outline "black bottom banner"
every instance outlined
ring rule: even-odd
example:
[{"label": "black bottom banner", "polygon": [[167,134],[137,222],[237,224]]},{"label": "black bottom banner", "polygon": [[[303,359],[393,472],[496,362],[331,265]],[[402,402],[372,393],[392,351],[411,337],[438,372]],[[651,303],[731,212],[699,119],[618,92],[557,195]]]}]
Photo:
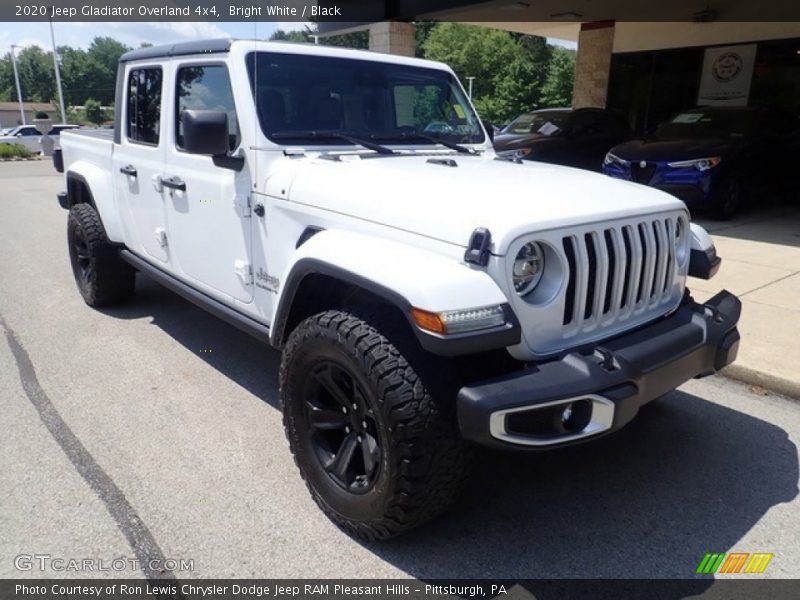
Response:
[{"label": "black bottom banner", "polygon": [[595,580],[585,579],[563,580],[485,580],[479,579],[457,580],[340,580],[212,579],[176,580],[92,579],[0,580],[0,600],[169,600],[260,600],[265,598],[315,600],[353,600],[362,598],[424,600],[473,599],[540,600],[583,599],[675,599],[688,598],[781,600],[800,597],[800,580],[726,579],[699,578],[682,580]]}]

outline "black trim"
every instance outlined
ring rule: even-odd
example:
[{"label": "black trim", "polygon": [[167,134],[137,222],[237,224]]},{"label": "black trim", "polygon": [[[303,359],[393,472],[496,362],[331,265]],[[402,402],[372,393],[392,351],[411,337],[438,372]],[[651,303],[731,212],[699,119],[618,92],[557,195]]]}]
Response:
[{"label": "black trim", "polygon": [[96,210],[97,209],[92,192],[87,180],[82,175],[72,172],[67,172],[66,178],[67,184],[67,198],[68,206],[65,208],[69,208],[78,203],[75,198],[71,197],[70,193],[71,193],[73,185],[69,185],[71,181],[76,181],[83,185],[88,196],[87,202]]},{"label": "black trim", "polygon": [[313,226],[310,226],[305,228],[305,229],[299,237],[296,243],[296,249],[301,246],[315,235],[324,230],[321,228]]},{"label": "black trim", "polygon": [[58,202],[62,209],[68,210],[70,208],[69,203],[67,192],[61,192],[57,194],[57,198]]},{"label": "black trim", "polygon": [[454,167],[458,167],[458,163],[452,159],[434,158],[430,158],[425,161],[430,164],[434,164],[442,166]]},{"label": "black trim", "polygon": [[481,266],[486,266],[489,260],[491,240],[491,232],[486,228],[481,227],[475,229],[472,233],[468,242],[464,257],[465,262]]},{"label": "black trim", "polygon": [[221,154],[219,155],[212,155],[212,161],[215,166],[231,170],[238,172],[242,170],[245,164],[245,156],[225,154]]},{"label": "black trim", "polygon": [[229,38],[223,38],[221,39],[213,39],[193,41],[138,49],[127,52],[120,57],[119,62],[123,63],[142,59],[163,58],[188,55],[217,53],[228,52],[233,40]]},{"label": "black trim", "polygon": [[[463,437],[484,445],[508,448],[532,448],[500,440],[492,436],[489,429],[490,415],[496,411],[525,407],[534,407],[543,403],[595,394],[611,400],[615,406],[613,422],[608,432],[621,428],[636,415],[640,406],[674,389],[689,379],[712,374],[735,360],[740,339],[737,327],[742,303],[728,291],[721,291],[704,305],[697,304],[688,294],[678,310],[659,321],[600,344],[574,350],[556,360],[530,365],[525,369],[463,387],[457,395],[458,420]],[[589,435],[581,440],[559,444],[564,445],[595,438]]]},{"label": "black trim", "polygon": [[56,148],[53,152],[52,159],[53,165],[56,171],[63,174],[64,170],[63,153],[62,148]]},{"label": "black trim", "polygon": [[162,186],[168,188],[180,191],[186,191],[186,185],[185,181],[180,178],[176,176],[164,178],[161,181]]},{"label": "black trim", "polygon": [[274,324],[274,338],[276,346],[282,346],[286,327],[296,293],[305,277],[314,274],[324,275],[348,283],[365,290],[395,306],[402,312],[420,344],[426,351],[443,356],[454,356],[486,351],[518,344],[521,338],[521,330],[518,320],[508,304],[503,305],[507,320],[506,324],[501,327],[445,336],[429,333],[418,328],[411,317],[410,310],[412,306],[404,296],[392,290],[344,269],[316,259],[304,258],[296,263],[286,282]]},{"label": "black trim", "polygon": [[690,259],[688,275],[694,277],[708,280],[714,276],[719,269],[721,262],[721,258],[716,255],[716,250],[713,246],[709,249],[704,251],[692,249],[690,255]]},{"label": "black trim", "polygon": [[127,119],[127,107],[122,104],[128,99],[125,96],[126,85],[125,74],[125,67],[124,63],[120,62],[117,69],[115,97],[114,126],[114,144],[121,144],[122,126],[122,113],[125,109]]},{"label": "black trim", "polygon": [[262,341],[270,344],[270,330],[268,326],[245,315],[225,304],[199,291],[125,249],[118,253],[123,260],[138,270],[144,272],[162,285],[215,316]]}]

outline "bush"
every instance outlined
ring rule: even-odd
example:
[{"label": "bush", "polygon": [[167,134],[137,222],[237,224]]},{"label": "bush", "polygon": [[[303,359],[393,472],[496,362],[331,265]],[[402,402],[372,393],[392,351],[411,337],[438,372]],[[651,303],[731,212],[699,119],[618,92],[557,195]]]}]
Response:
[{"label": "bush", "polygon": [[0,143],[0,159],[7,159],[19,157],[20,158],[27,158],[33,155],[24,145],[14,143]]},{"label": "bush", "polygon": [[35,113],[35,119],[50,119],[49,114],[43,111],[39,111]]},{"label": "bush", "polygon": [[86,100],[84,108],[84,113],[86,120],[96,125],[100,124],[106,120],[105,114],[99,101],[90,98]]}]

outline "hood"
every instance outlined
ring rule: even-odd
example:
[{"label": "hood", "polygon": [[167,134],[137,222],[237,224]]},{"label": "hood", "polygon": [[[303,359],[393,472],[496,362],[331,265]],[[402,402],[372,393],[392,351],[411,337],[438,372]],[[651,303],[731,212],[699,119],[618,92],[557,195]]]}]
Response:
[{"label": "hood", "polygon": [[[437,157],[415,155],[364,158],[346,157],[339,161],[319,158],[287,159],[286,168],[292,171],[275,178],[287,183],[286,194],[288,200],[350,216],[465,247],[473,230],[479,227],[487,227],[492,235],[494,254],[503,254],[514,239],[526,233],[632,216],[685,208],[682,202],[661,191],[579,169],[526,161],[521,164],[495,159],[491,156],[473,156],[451,155]],[[429,161],[453,161],[451,167]]]},{"label": "hood", "polygon": [[634,161],[638,160],[661,161],[671,161],[688,160],[713,156],[726,156],[739,150],[745,141],[713,139],[705,140],[660,140],[652,138],[643,140],[634,140],[620,144],[611,149],[611,153],[624,160]]}]

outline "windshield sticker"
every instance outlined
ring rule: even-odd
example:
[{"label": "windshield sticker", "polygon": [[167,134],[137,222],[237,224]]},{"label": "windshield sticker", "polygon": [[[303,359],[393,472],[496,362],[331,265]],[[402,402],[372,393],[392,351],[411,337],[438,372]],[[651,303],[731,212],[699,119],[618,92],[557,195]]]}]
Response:
[{"label": "windshield sticker", "polygon": [[548,122],[541,126],[538,130],[538,132],[544,135],[548,136],[552,135],[556,132],[559,131],[559,127],[552,123],[553,122],[548,121]]},{"label": "windshield sticker", "polygon": [[704,117],[703,113],[684,113],[680,114],[673,118],[672,123],[684,123],[688,124],[695,123],[699,121]]}]

